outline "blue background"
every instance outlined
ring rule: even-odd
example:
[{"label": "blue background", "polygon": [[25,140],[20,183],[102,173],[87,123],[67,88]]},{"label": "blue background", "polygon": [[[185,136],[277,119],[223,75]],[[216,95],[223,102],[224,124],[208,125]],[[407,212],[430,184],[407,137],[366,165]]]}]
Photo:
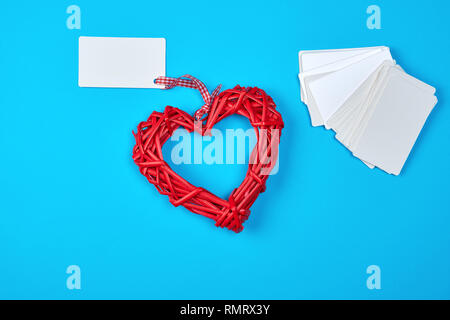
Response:
[{"label": "blue background", "polygon": [[[205,1],[74,1],[3,1],[0,12],[0,274],[0,298],[77,299],[111,298],[190,299],[355,299],[450,298],[449,165],[450,136],[448,95],[450,70],[449,53],[448,1],[229,1],[225,2]],[[281,140],[280,172],[268,179],[268,190],[258,198],[241,234],[214,227],[213,221],[173,206],[142,177],[130,156],[134,142],[131,131],[154,110],[161,110],[169,104],[193,113],[202,103],[197,91],[179,88],[171,90],[78,88],[78,36],[100,36],[165,37],[167,41],[167,75],[175,76],[189,73],[203,80],[211,89],[221,82],[226,90],[237,84],[260,87],[273,97],[286,122]],[[389,45],[396,61],[410,74],[436,87],[439,103],[430,116],[400,176],[395,177],[378,170],[370,170],[335,140],[332,132],[310,126],[308,111],[300,101],[298,78],[298,50]],[[245,174],[246,165],[176,167],[196,183],[221,194],[231,191]],[[66,289],[66,267],[73,264],[81,266],[81,290]],[[381,7],[382,30],[368,30],[366,8],[373,3]],[[381,290],[366,289],[366,268],[373,263],[381,268]],[[73,3],[81,7],[81,30],[68,30],[66,8]],[[240,119],[229,118],[222,128],[248,124]]]}]

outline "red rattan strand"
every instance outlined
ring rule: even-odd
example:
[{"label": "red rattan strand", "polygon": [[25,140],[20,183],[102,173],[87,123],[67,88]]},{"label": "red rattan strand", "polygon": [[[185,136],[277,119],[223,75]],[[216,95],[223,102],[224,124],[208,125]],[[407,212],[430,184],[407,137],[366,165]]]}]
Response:
[{"label": "red rattan strand", "polygon": [[[133,159],[139,167],[140,171],[157,189],[162,194],[168,196],[171,203],[175,206],[181,205],[193,212],[211,218],[216,222],[216,226],[225,227],[239,233],[243,228],[242,224],[248,218],[250,208],[260,193],[264,191],[268,174],[275,164],[277,159],[279,138],[283,124],[282,116],[276,110],[276,106],[271,97],[258,87],[248,88],[237,86],[232,89],[224,91],[215,98],[210,111],[205,119],[206,123],[199,129],[193,117],[179,109],[167,106],[163,113],[153,112],[147,120],[139,124],[135,136],[136,144],[133,150]],[[255,147],[251,154],[247,174],[241,185],[232,192],[227,201],[202,188],[194,186],[174,172],[163,159],[161,147],[170,137],[174,131],[181,126],[190,132],[200,130],[202,135],[208,134],[215,124],[231,114],[237,114],[247,117],[255,129],[257,140]],[[262,159],[257,158],[262,154],[272,160],[268,163]],[[279,130],[277,135],[273,136],[273,130]],[[261,153],[261,148],[265,148],[266,152]],[[276,149],[272,150],[275,145]]]}]

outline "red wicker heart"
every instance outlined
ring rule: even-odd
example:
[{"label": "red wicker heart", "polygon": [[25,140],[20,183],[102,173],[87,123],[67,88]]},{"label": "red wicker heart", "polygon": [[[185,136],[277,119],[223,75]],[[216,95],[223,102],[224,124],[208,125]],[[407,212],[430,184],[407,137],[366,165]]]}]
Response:
[{"label": "red wicker heart", "polygon": [[[139,167],[140,171],[157,189],[160,193],[169,197],[169,201],[175,206],[182,205],[192,212],[211,218],[216,222],[216,226],[225,227],[239,233],[243,228],[242,224],[249,216],[249,209],[255,201],[260,193],[265,190],[265,183],[271,170],[277,161],[279,138],[284,125],[281,117],[272,98],[259,88],[246,88],[237,86],[232,89],[224,91],[214,99],[211,109],[206,118],[206,125],[199,126],[192,116],[177,108],[167,106],[163,113],[153,112],[147,120],[139,124],[135,136],[136,144],[133,150],[133,159]],[[251,154],[247,174],[240,186],[232,192],[228,200],[223,199],[200,187],[194,186],[174,172],[164,160],[161,148],[177,128],[181,126],[190,132],[195,130],[203,135],[209,134],[214,125],[226,117],[233,114],[239,114],[248,118],[256,133],[257,142]]]}]

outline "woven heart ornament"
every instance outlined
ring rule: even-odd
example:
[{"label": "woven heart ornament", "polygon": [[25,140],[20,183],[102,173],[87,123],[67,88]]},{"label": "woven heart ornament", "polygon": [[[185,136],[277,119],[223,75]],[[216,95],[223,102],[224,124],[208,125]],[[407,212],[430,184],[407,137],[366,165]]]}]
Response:
[{"label": "woven heart ornament", "polygon": [[[204,84],[192,76],[186,75],[179,78],[160,77],[154,82],[164,85],[166,89],[181,86],[198,89],[202,95],[205,102],[204,106],[197,111],[194,118],[182,110],[169,106],[165,108],[164,113],[154,111],[147,120],[139,124],[135,136],[136,144],[133,150],[133,158],[141,173],[156,187],[160,194],[167,195],[174,206],[182,206],[194,213],[213,219],[217,227],[225,227],[238,233],[243,229],[243,223],[249,216],[251,207],[260,193],[265,191],[265,183],[278,158],[278,147],[282,129],[284,125],[280,113],[276,110],[276,106],[271,97],[262,90],[255,87],[236,87],[219,93],[221,86],[217,87],[210,96]],[[257,142],[250,156],[247,174],[240,186],[232,191],[227,201],[204,189],[193,185],[173,171],[163,158],[162,147],[177,128],[182,127],[191,132],[195,131],[203,135],[209,135],[215,124],[234,113],[247,117],[255,130]]]}]

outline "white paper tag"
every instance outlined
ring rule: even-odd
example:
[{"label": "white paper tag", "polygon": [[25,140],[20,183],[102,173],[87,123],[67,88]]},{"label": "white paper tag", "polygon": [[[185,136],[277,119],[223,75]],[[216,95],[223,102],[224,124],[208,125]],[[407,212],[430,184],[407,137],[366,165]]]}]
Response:
[{"label": "white paper tag", "polygon": [[154,84],[154,79],[160,76],[165,76],[165,48],[166,46],[164,38],[127,38],[105,37],[84,37],[79,37],[79,87],[111,87],[134,88],[161,88],[162,86]]}]

